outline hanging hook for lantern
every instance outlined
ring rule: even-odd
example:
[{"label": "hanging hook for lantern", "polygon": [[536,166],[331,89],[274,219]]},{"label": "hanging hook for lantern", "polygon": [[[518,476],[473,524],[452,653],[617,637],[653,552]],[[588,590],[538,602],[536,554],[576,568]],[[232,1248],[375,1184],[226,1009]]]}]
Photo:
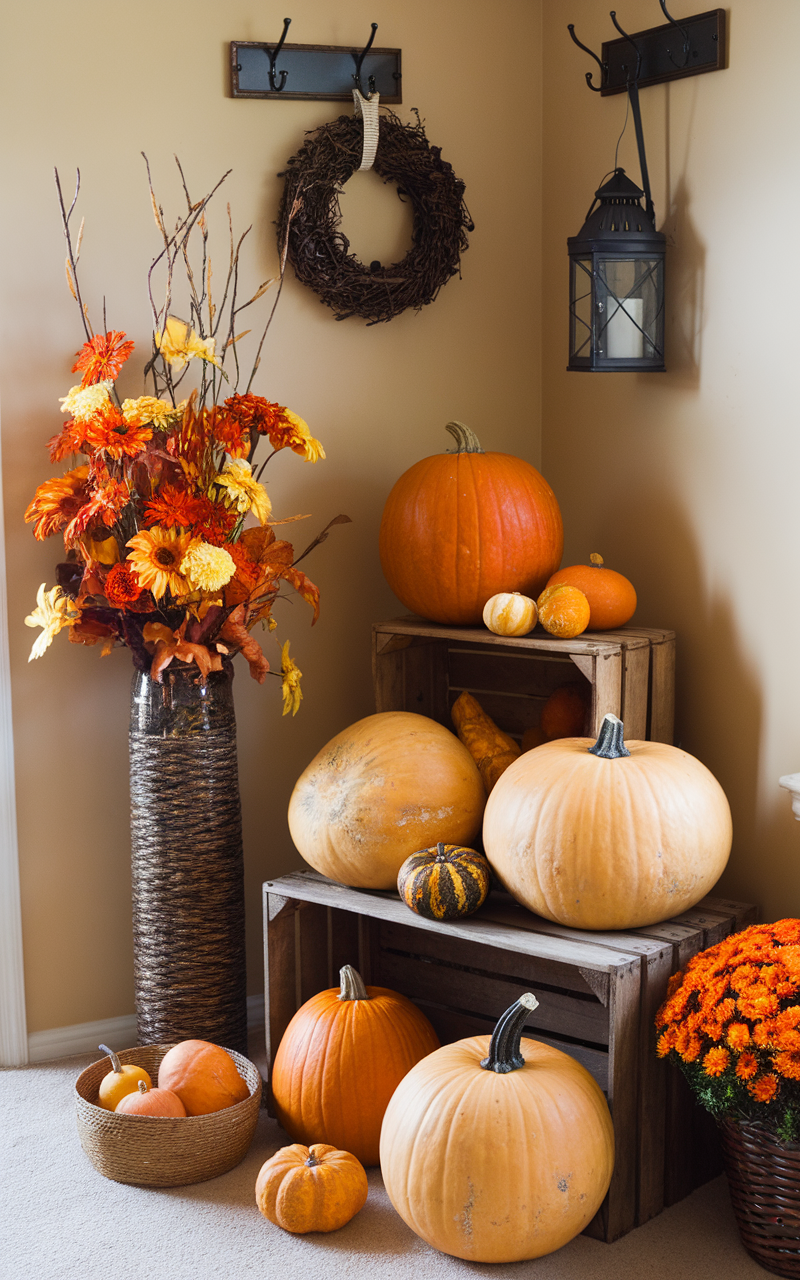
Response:
[{"label": "hanging hook for lantern", "polygon": [[[640,106],[638,79],[641,66],[641,53],[635,41],[621,26],[617,19],[615,11],[610,11],[610,16],[615,27],[634,49],[637,58],[635,72],[627,74],[627,90],[634,121],[645,202],[645,210],[653,225],[655,224],[655,213],[651,193],[646,157]],[[622,69],[628,71],[623,63]]]},{"label": "hanging hook for lantern", "polygon": [[[365,98],[369,95],[364,92],[361,81],[361,71],[363,62],[373,43],[378,28],[378,24],[374,22],[371,25],[371,34],[366,45],[360,55],[353,55],[356,65],[356,71],[352,78],[359,92]],[[375,77],[370,75],[368,79],[369,91],[370,94],[375,92]]]},{"label": "hanging hook for lantern", "polygon": [[[637,45],[633,39],[621,26],[616,17],[616,11],[611,10],[610,16],[614,25],[617,30],[630,44],[636,54],[636,68],[632,77],[628,75],[628,82],[638,82],[641,65],[641,54]],[[621,68],[627,72],[627,67],[623,64]]]},{"label": "hanging hook for lantern", "polygon": [[[568,30],[572,40],[577,46],[592,57],[597,63],[600,68],[603,80],[606,78],[608,69],[607,64],[601,61],[594,52],[580,41],[575,35],[574,24],[568,24]],[[586,72],[585,77],[588,87],[595,92],[602,92],[602,86],[597,86],[593,84],[593,72]]]},{"label": "hanging hook for lantern", "polygon": [[683,38],[683,62],[679,63],[673,56],[671,51],[668,47],[666,50],[670,60],[677,69],[682,70],[686,68],[688,64],[690,48],[690,39],[686,28],[676,21],[667,10],[666,0],[659,0],[660,6],[669,23],[677,29],[681,34]]},{"label": "hanging hook for lantern", "polygon": [[265,47],[265,52],[269,61],[269,79],[270,89],[274,92],[281,92],[284,88],[288,73],[285,69],[280,72],[280,81],[276,84],[276,62],[285,41],[291,21],[287,16],[284,20],[284,26],[282,34],[278,43],[274,50]]}]

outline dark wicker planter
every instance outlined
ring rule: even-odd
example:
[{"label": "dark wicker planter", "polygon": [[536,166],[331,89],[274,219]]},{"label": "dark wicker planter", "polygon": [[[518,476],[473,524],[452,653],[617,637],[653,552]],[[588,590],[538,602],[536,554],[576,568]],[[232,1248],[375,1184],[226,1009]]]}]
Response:
[{"label": "dark wicker planter", "polygon": [[137,672],[132,685],[130,758],[134,963],[139,1044],[168,1043],[188,1038],[206,1039],[247,1054],[243,861],[231,666],[202,680],[196,667],[173,664],[163,674],[163,685]]},{"label": "dark wicker planter", "polygon": [[764,1269],[783,1277],[800,1277],[800,1144],[781,1142],[760,1125],[729,1120],[720,1123],[724,1162],[733,1206],[743,1247]]}]

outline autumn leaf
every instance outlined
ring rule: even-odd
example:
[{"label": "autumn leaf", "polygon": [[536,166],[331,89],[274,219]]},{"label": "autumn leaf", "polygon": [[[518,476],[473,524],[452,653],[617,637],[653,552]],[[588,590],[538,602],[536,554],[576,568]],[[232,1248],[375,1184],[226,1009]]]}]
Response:
[{"label": "autumn leaf", "polygon": [[245,614],[244,604],[240,604],[231,614],[222,628],[220,634],[223,641],[241,651],[249,666],[251,676],[261,685],[264,681],[269,670],[269,663],[255,638],[247,630],[244,624]]}]

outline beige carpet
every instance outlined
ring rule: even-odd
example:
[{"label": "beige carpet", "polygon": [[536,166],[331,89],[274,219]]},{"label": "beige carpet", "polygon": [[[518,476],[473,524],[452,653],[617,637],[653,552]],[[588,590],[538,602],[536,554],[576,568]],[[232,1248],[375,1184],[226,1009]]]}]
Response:
[{"label": "beige carpet", "polygon": [[236,1169],[217,1179],[185,1188],[150,1190],[117,1184],[98,1175],[81,1150],[76,1133],[72,1084],[93,1056],[83,1056],[0,1073],[0,1275],[3,1280],[237,1280],[240,1276],[269,1280],[443,1280],[507,1276],[522,1280],[761,1280],[766,1274],[740,1247],[724,1179],[718,1179],[612,1246],[580,1236],[555,1254],[535,1261],[499,1266],[466,1263],[435,1251],[413,1234],[391,1208],[377,1169],[370,1172],[370,1194],[364,1209],[338,1233],[292,1237],[266,1221],[254,1205],[254,1183],[262,1162],[288,1140],[277,1124],[262,1113],[251,1152]]}]

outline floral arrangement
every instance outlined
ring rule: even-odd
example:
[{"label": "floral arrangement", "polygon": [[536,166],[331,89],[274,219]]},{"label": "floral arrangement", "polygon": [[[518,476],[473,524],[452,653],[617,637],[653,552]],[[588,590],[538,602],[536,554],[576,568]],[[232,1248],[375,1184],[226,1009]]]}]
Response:
[{"label": "floral arrangement", "polygon": [[[252,631],[257,624],[274,631],[273,607],[285,584],[299,593],[319,616],[319,592],[297,564],[327,533],[328,526],[301,555],[275,534],[270,497],[262,480],[266,465],[284,448],[313,463],[326,456],[304,421],[289,409],[250,392],[280,291],[285,255],[280,276],[261,285],[245,302],[239,299],[240,251],[247,232],[236,241],[231,227],[228,259],[220,285],[214,287],[206,212],[209,201],[228,174],[199,202],[192,201],[178,161],[187,208],[170,231],[150,181],[151,204],[162,245],[147,274],[153,323],[152,348],[143,374],[152,381],[151,394],[122,399],[116,381],[135,347],[124,332],[107,328],[104,309],[102,333],[93,330],[77,277],[84,222],[73,244],[71,224],[80,188],[80,176],[68,211],[55,176],[67,249],[66,274],[70,290],[79,306],[86,337],[72,368],[81,378],[60,401],[67,422],[48,444],[52,463],[72,458],[71,470],[40,485],[25,514],[37,539],[63,535],[66,559],[56,567],[56,586],[39,588],[36,608],[24,621],[42,628],[28,660],[40,657],[63,628],[73,643],[100,646],[104,656],[117,644],[129,647],[134,664],[158,680],[172,661],[196,665],[201,676],[222,669],[223,659],[242,652],[254,678],[262,684],[271,667]],[[278,286],[245,388],[240,392],[239,342],[252,330],[238,331],[241,313],[255,304],[274,283]],[[284,713],[297,711],[301,697],[299,671],[289,655],[288,639],[281,650]],[[272,450],[257,468],[253,457],[263,439]],[[175,301],[177,275],[184,280],[185,298]],[[196,385],[186,389],[185,379],[194,372]],[[188,320],[175,314],[182,302]]]},{"label": "floral arrangement", "polygon": [[800,1139],[800,919],[785,919],[776,923],[751,926],[692,958],[684,971],[671,977],[667,998],[656,1017],[658,1056],[677,1060],[700,1103],[716,1116],[759,1122],[785,1142]]}]

